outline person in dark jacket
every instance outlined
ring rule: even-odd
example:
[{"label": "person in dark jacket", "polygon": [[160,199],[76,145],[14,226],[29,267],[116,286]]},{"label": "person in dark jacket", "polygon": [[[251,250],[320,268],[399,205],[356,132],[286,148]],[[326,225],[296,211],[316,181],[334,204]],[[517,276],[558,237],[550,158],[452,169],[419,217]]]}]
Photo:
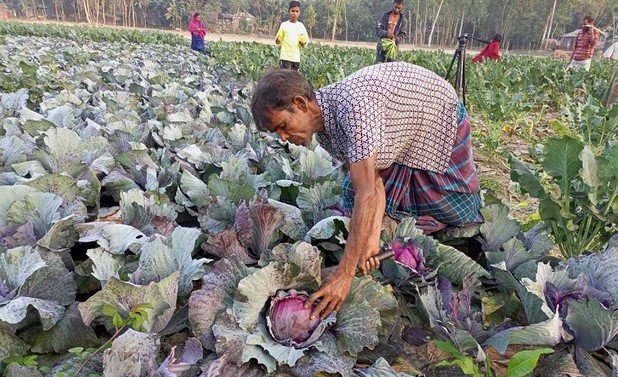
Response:
[{"label": "person in dark jacket", "polygon": [[386,38],[394,41],[397,48],[405,39],[407,35],[408,21],[402,12],[403,8],[403,0],[394,0],[393,9],[384,13],[381,17],[376,30],[377,37],[380,38],[377,45],[376,52],[376,62],[395,61],[391,58],[387,58],[386,53],[382,47],[382,40]]}]

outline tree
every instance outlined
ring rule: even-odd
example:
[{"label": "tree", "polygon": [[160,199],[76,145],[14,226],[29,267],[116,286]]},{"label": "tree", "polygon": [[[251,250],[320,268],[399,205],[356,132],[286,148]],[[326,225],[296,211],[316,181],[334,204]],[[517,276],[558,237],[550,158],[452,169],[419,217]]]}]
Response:
[{"label": "tree", "polygon": [[432,39],[436,24],[437,21],[440,14],[440,12],[444,3],[444,0],[440,0],[440,2],[432,24],[428,39],[428,43],[427,43],[429,47],[432,45]]},{"label": "tree", "polygon": [[303,14],[302,17],[302,21],[303,23],[306,27],[308,29],[309,35],[311,38],[313,35],[313,29],[316,24],[317,20],[317,13],[313,4],[309,4],[305,9]]}]

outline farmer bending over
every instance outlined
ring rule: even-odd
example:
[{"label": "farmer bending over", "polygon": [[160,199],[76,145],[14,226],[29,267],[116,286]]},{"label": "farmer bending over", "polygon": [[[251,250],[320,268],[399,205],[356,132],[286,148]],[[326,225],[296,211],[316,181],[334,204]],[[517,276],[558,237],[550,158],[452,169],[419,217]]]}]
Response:
[{"label": "farmer bending over", "polygon": [[259,81],[252,98],[252,113],[258,129],[278,133],[281,139],[295,144],[308,146],[315,135],[319,144],[335,158],[345,163],[348,172],[344,184],[344,205],[351,214],[350,231],[342,260],[336,270],[308,300],[308,306],[321,299],[313,313],[326,317],[331,311],[339,309],[348,293],[357,266],[364,274],[377,268],[381,227],[384,214],[399,219],[405,216],[414,216],[417,220],[417,226],[428,234],[450,225],[459,227],[483,221],[479,211],[481,204],[478,179],[473,161],[470,137],[471,131],[465,108],[460,102],[452,86],[438,75],[424,68],[403,62],[395,62],[365,67],[340,81],[316,91],[298,72],[276,71],[268,74]]}]

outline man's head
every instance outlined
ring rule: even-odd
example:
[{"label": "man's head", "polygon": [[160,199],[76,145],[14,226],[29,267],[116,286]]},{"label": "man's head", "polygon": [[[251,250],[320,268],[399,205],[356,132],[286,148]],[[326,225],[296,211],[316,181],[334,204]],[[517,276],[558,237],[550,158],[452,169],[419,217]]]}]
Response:
[{"label": "man's head", "polygon": [[258,130],[278,133],[282,140],[291,142],[298,145],[309,145],[313,134],[322,126],[321,113],[317,104],[314,90],[310,83],[303,78],[298,71],[282,70],[275,70],[265,75],[258,83],[252,96],[251,111]]},{"label": "man's head", "polygon": [[403,8],[403,0],[394,0],[393,7],[393,13],[394,13],[398,14],[402,12]]},{"label": "man's head", "polygon": [[300,2],[295,0],[289,2],[289,11],[290,21],[295,23],[298,19],[300,15],[301,11],[300,6]]},{"label": "man's head", "polygon": [[502,37],[500,33],[496,33],[492,38],[492,41],[501,42]]},{"label": "man's head", "polygon": [[590,16],[585,16],[583,19],[583,27],[584,29],[588,29],[592,26],[594,25],[594,18],[593,18]]}]

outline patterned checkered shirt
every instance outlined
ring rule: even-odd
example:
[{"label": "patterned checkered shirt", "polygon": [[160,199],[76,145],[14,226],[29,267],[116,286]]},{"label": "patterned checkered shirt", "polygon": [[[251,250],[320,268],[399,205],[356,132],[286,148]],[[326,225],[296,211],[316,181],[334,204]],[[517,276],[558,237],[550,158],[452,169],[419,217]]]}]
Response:
[{"label": "patterned checkered shirt", "polygon": [[578,61],[586,60],[592,58],[594,52],[594,48],[598,41],[600,34],[596,30],[592,29],[592,30],[586,32],[582,31],[577,35],[573,54],[573,60]]},{"label": "patterned checkered shirt", "polygon": [[318,143],[334,157],[344,162],[354,163],[375,155],[377,170],[386,169],[395,162],[412,168],[444,173],[449,163],[457,129],[457,95],[452,86],[438,75],[424,68],[403,62],[393,62],[366,67],[338,82],[316,91],[317,101],[322,112],[324,129],[316,134]]}]

